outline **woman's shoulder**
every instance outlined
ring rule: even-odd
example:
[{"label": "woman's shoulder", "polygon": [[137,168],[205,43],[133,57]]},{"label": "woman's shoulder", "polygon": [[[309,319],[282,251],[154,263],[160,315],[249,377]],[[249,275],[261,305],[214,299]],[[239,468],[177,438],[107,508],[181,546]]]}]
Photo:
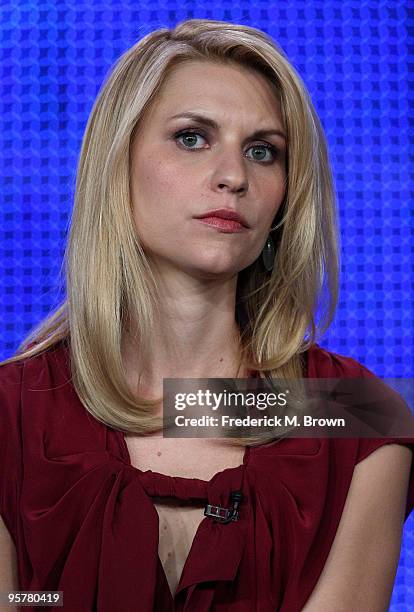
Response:
[{"label": "woman's shoulder", "polygon": [[0,513],[15,543],[21,531],[19,524],[23,491],[39,494],[40,504],[46,503],[44,499],[53,498],[66,482],[70,473],[80,479],[87,471],[93,459],[97,465],[106,457],[106,427],[93,418],[81,402],[73,386],[67,346],[60,344],[32,356],[0,365]]},{"label": "woman's shoulder", "polygon": [[344,355],[334,352],[314,342],[309,348],[307,352],[307,376],[311,378],[358,378],[375,377],[376,375],[364,365],[351,356]]},{"label": "woman's shoulder", "polygon": [[54,380],[50,375],[54,368],[50,366],[50,359],[55,350],[49,350],[44,353],[1,364],[0,369],[0,513],[15,543],[18,532],[17,519],[21,484],[23,477],[23,463],[27,469],[28,456],[27,452],[37,444],[39,455],[41,451],[38,441],[44,439],[44,434],[47,430],[45,414],[51,405],[50,397],[39,389],[49,389]]},{"label": "woman's shoulder", "polygon": [[[351,464],[356,464],[363,460],[380,447],[389,444],[398,444],[407,446],[414,452],[414,419],[412,411],[403,396],[363,364],[351,357],[339,354],[322,347],[317,344],[313,344],[308,351],[308,377],[321,378],[358,378],[366,380],[352,382],[354,386],[346,388],[355,394],[355,390],[360,391],[360,397],[369,400],[369,409],[378,415],[378,423],[373,420],[373,434],[377,431],[376,436],[371,438],[366,437],[352,438],[334,438],[330,440],[332,449],[347,455],[352,458]],[[413,461],[410,477],[406,513],[406,517],[414,506],[414,463]],[[403,427],[397,421],[397,415],[402,419]],[[391,427],[392,415],[397,424]],[[369,412],[365,412],[364,419],[366,419]],[[404,390],[402,385],[400,391]],[[356,405],[355,410],[360,407]]]},{"label": "woman's shoulder", "polygon": [[15,362],[10,362],[0,365],[0,409],[3,413],[6,404],[9,405],[14,400],[19,400],[24,366],[24,361],[17,361]]},{"label": "woman's shoulder", "polygon": [[37,354],[17,361],[0,365],[0,429],[13,426],[14,430],[19,430],[19,436],[22,444],[29,439],[33,440],[36,434],[43,432],[43,438],[52,444],[56,439],[60,441],[93,435],[102,428],[82,404],[73,385],[68,344],[62,341]]},{"label": "woman's shoulder", "polygon": [[3,415],[6,406],[10,407],[16,404],[21,404],[22,398],[25,392],[41,391],[44,393],[52,390],[53,384],[59,384],[70,381],[70,372],[67,347],[60,342],[39,353],[13,361],[7,361],[0,364],[0,410]]}]

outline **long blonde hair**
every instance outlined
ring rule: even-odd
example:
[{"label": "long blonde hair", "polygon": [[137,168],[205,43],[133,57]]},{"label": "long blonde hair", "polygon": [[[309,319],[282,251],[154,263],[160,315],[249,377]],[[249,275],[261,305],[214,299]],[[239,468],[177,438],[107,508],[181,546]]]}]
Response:
[{"label": "long blonde hair", "polygon": [[[303,354],[329,327],[337,305],[339,258],[336,206],[332,178],[324,133],[305,86],[283,52],[268,35],[255,28],[212,20],[192,19],[179,24],[173,29],[161,28],[145,36],[119,58],[101,88],[89,117],[82,144],[77,173],[74,207],[64,261],[67,298],[24,339],[15,355],[2,364],[33,357],[61,341],[69,346],[72,381],[82,403],[95,418],[111,427],[127,432],[147,433],[161,429],[162,421],[151,414],[155,401],[134,396],[127,385],[121,350],[126,325],[133,319],[138,326],[138,345],[144,362],[152,336],[157,306],[157,284],[136,233],[132,216],[129,177],[130,144],[142,117],[157,95],[166,77],[179,63],[191,60],[237,63],[257,70],[271,82],[279,98],[287,139],[287,181],[285,198],[275,220],[272,232],[276,246],[276,256],[272,273],[266,272],[260,258],[238,275],[235,316],[240,330],[241,346],[246,366],[267,378],[299,378],[303,376],[304,363]],[[235,442],[241,444],[263,443],[270,435],[262,434]]]}]

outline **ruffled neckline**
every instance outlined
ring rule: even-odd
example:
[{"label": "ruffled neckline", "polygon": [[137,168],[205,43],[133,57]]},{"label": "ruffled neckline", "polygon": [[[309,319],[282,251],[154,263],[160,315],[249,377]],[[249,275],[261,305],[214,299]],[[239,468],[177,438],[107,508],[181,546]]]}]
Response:
[{"label": "ruffled neckline", "polygon": [[[155,521],[157,537],[156,543],[158,571],[171,597],[171,609],[179,602],[180,596],[186,589],[193,588],[199,583],[221,581],[234,579],[245,548],[249,523],[252,519],[252,506],[250,498],[250,488],[247,483],[246,470],[249,466],[251,454],[256,448],[245,446],[242,462],[239,466],[224,469],[216,473],[209,480],[194,478],[168,475],[152,470],[142,470],[132,464],[124,432],[117,430],[113,430],[118,439],[118,447],[125,463],[137,477],[143,490],[148,497],[152,516]],[[196,531],[179,580],[175,594],[171,593],[158,551],[159,538],[158,533],[158,513],[151,498],[170,497],[186,502],[204,501],[210,505],[231,508],[230,494],[236,490],[243,492],[243,499],[238,511],[238,520],[224,524],[206,516],[201,521]],[[203,596],[205,600],[199,610],[208,610],[214,594],[213,590],[206,589]],[[224,564],[220,551],[231,550]],[[187,595],[187,605],[191,597],[191,590]],[[257,372],[251,372],[250,377],[257,377]],[[272,443],[259,448],[271,447]],[[308,370],[306,362],[305,377]]]},{"label": "ruffled neckline", "polygon": [[[230,496],[232,491],[238,490],[243,492],[243,500],[239,507],[238,520],[223,524],[210,517],[205,516],[201,521],[196,531],[174,595],[171,593],[158,551],[158,528],[156,541],[158,570],[171,596],[171,605],[180,592],[199,582],[223,580],[233,580],[244,549],[246,533],[250,516],[249,492],[245,480],[245,470],[249,461],[251,447],[245,447],[242,463],[238,466],[219,471],[208,480],[202,479],[168,475],[152,470],[142,470],[132,464],[124,433],[117,430],[113,430],[118,439],[123,460],[136,477],[148,498],[157,497],[171,497],[187,502],[205,502],[214,506],[231,508]],[[158,527],[159,516],[153,501],[149,499],[152,517]],[[220,549],[234,551],[223,565]]]}]

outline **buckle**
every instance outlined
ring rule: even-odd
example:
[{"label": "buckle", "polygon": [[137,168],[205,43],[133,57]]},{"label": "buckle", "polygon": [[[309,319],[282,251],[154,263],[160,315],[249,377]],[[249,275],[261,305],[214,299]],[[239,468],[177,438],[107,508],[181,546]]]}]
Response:
[{"label": "buckle", "polygon": [[[207,503],[204,510],[204,515],[209,517],[218,519],[220,521],[227,521],[232,513],[232,511],[226,508],[221,507],[212,505]],[[238,513],[237,511],[232,515],[231,520],[236,521],[238,518]]]},{"label": "buckle", "polygon": [[229,509],[209,504],[206,504],[204,512],[204,515],[210,517],[217,519],[215,522],[219,522],[223,524],[238,520],[238,508],[240,504],[243,499],[243,495],[242,491],[238,490],[236,491],[232,491],[230,495],[230,499],[233,505],[231,509]]}]

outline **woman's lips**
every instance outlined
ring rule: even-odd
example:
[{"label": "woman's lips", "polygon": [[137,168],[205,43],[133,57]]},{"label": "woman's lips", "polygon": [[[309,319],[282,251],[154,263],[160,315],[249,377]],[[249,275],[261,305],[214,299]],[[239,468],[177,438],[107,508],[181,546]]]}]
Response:
[{"label": "woman's lips", "polygon": [[241,232],[248,229],[240,223],[236,221],[213,216],[210,216],[197,219],[196,220],[201,222],[214,228],[225,233],[236,233]]}]

